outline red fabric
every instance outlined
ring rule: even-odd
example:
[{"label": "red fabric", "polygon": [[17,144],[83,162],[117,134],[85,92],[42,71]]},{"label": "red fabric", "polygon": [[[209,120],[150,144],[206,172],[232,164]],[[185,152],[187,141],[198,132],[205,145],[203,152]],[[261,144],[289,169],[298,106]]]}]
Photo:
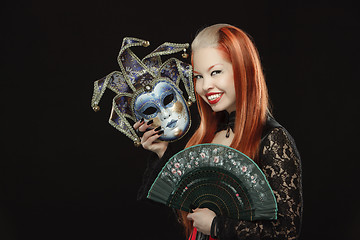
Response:
[{"label": "red fabric", "polygon": [[[193,230],[189,238],[189,240],[196,240],[197,230],[197,228],[193,228]],[[209,240],[216,240],[210,236],[209,235]]]},{"label": "red fabric", "polygon": [[193,228],[193,230],[189,238],[189,240],[196,240],[197,230],[196,228]]}]

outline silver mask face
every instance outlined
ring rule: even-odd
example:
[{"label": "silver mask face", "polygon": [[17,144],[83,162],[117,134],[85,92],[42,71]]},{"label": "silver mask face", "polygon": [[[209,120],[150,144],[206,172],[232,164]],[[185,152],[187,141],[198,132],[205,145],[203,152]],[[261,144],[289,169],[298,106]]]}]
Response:
[{"label": "silver mask face", "polygon": [[143,118],[147,121],[153,119],[152,129],[160,126],[164,133],[159,139],[165,141],[173,141],[183,136],[188,130],[190,126],[190,116],[188,107],[178,88],[171,82],[165,79],[160,79],[155,82],[152,88],[139,94],[135,99],[134,104],[134,110],[136,119],[139,120]]}]

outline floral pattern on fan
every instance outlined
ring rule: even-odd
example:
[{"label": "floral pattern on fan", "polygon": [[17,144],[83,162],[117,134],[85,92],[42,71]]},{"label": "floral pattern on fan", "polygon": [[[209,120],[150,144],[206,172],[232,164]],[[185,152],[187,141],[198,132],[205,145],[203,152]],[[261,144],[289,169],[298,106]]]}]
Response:
[{"label": "floral pattern on fan", "polygon": [[274,195],[263,173],[260,169],[249,157],[237,150],[223,145],[215,144],[200,144],[188,148],[171,157],[154,182],[148,193],[148,198],[174,208],[190,212],[192,207],[207,207],[220,214],[227,215],[234,218],[251,220],[260,219],[276,219],[277,207]]},{"label": "floral pattern on fan", "polygon": [[[258,180],[258,174],[256,173],[251,174],[254,167],[256,167],[253,161],[244,154],[235,152],[221,145],[219,145],[214,148],[206,144],[205,147],[201,144],[188,153],[187,151],[188,157],[181,154],[174,156],[170,162],[166,165],[167,171],[162,170],[162,176],[169,176],[168,180],[175,188],[175,184],[182,178],[180,177],[194,168],[204,166],[217,166],[228,170],[231,169],[237,174],[243,175],[250,185],[263,197],[265,195],[261,192],[265,189],[262,187],[266,184],[265,179]],[[190,159],[190,161],[186,160]]]}]

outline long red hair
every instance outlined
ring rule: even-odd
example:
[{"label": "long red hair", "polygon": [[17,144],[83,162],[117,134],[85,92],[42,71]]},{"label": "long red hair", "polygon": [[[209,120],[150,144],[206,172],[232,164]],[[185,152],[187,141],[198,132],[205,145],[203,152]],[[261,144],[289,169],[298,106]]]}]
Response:
[{"label": "long red hair", "polygon": [[[267,87],[265,81],[258,52],[255,46],[247,34],[243,31],[231,25],[219,24],[206,28],[197,35],[192,45],[193,55],[197,48],[212,45],[223,53],[223,57],[232,63],[235,89],[236,93],[236,118],[233,141],[229,146],[242,152],[257,162],[258,149],[261,138],[262,130],[266,120],[266,116],[269,109],[269,103]],[[201,120],[198,128],[186,145],[186,148],[197,144],[206,143],[210,143],[214,138],[218,122],[223,118],[223,112],[214,112],[208,104],[196,93],[197,104]],[[188,212],[180,212],[180,219],[185,228],[186,235],[190,235],[192,228],[192,222],[186,219]]]}]

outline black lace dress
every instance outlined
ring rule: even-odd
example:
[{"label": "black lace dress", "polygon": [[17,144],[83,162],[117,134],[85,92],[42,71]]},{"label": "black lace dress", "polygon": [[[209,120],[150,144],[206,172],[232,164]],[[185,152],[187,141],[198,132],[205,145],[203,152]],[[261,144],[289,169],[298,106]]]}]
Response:
[{"label": "black lace dress", "polygon": [[[266,176],[269,183],[272,188],[278,204],[278,216],[277,220],[265,221],[243,221],[235,220],[222,216],[217,216],[218,239],[222,240],[233,239],[297,239],[300,233],[302,214],[302,186],[301,163],[300,156],[293,139],[287,131],[272,118],[270,116],[263,131],[259,155],[259,166]],[[163,157],[160,160],[154,152],[148,160],[148,164],[144,174],[143,183],[139,190],[138,197],[139,200],[145,199],[147,192],[157,175],[169,158],[182,149],[186,143],[186,139],[182,144],[170,144]]]}]

